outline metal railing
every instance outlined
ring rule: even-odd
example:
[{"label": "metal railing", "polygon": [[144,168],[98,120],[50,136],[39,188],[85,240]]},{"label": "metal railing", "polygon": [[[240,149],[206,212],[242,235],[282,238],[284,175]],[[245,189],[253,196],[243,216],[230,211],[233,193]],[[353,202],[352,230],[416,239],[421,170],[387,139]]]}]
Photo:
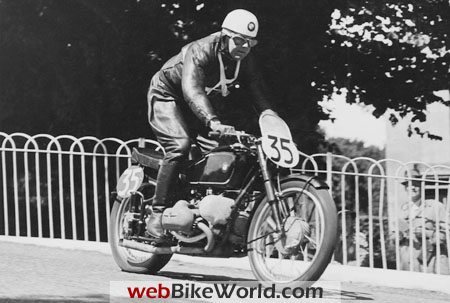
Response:
[{"label": "metal railing", "polygon": [[107,241],[107,227],[109,223],[110,203],[110,193],[122,171],[129,165],[132,147],[145,143],[157,149],[162,149],[156,141],[140,139],[125,141],[114,138],[99,139],[94,137],[76,138],[68,135],[54,136],[40,134],[33,136],[21,133],[7,134],[0,132],[1,172],[1,180],[0,197],[3,197],[2,205],[3,212],[1,217],[0,234],[8,235],[101,241]]},{"label": "metal railing", "polygon": [[[300,152],[301,163],[294,171],[316,175],[327,181],[339,210],[340,240],[334,256],[335,260],[343,264],[439,273],[447,273],[450,263],[447,257],[450,246],[449,214],[450,210],[450,167],[440,165],[432,166],[419,162],[404,163],[392,159],[350,158],[329,153],[309,155]],[[8,134],[0,132],[1,177],[0,195],[3,199],[0,208],[0,234],[20,236],[71,239],[90,241],[107,241],[107,229],[111,204],[109,195],[121,173],[129,164],[132,147],[145,144],[156,149],[163,149],[156,141],[144,139],[124,141],[114,138],[99,139],[94,137],[77,138],[69,135],[55,136],[41,134],[33,136],[21,133]],[[421,199],[415,203],[411,202],[413,198],[412,191],[406,191],[400,183],[406,180],[421,185]],[[433,209],[434,216],[419,216],[427,211],[427,207]],[[417,170],[421,171],[421,177],[414,176]],[[418,258],[426,261],[419,263]]]},{"label": "metal railing", "polygon": [[[307,155],[300,152],[302,159],[300,167],[294,171],[319,175],[329,183],[331,193],[338,207],[340,230],[340,240],[334,256],[335,260],[343,264],[396,269],[434,273],[450,274],[450,262],[448,255],[450,248],[450,166],[438,165],[431,165],[421,162],[403,162],[393,159],[383,159],[377,160],[365,157],[351,158],[330,153]],[[414,203],[414,194],[411,190],[413,184],[420,189]],[[403,185],[409,185],[408,189]]]}]

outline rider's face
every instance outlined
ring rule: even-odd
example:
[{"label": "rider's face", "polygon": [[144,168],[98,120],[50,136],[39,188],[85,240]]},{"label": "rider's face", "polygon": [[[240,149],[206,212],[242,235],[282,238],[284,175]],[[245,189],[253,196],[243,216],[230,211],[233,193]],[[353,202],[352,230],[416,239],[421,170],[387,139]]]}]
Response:
[{"label": "rider's face", "polygon": [[249,53],[251,49],[251,40],[238,36],[232,36],[234,37],[229,37],[228,42],[228,49],[229,53],[233,59],[237,61],[241,60],[246,57]]}]

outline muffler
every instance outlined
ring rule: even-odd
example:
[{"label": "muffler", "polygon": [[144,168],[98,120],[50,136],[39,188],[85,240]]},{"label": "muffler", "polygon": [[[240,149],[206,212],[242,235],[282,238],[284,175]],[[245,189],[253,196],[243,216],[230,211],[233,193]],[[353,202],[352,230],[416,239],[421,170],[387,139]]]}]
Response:
[{"label": "muffler", "polygon": [[181,254],[201,254],[205,253],[204,248],[186,247],[179,246],[165,247],[157,247],[142,243],[125,239],[121,239],[119,242],[119,246],[126,248],[138,250],[144,252],[156,254],[172,254],[176,253]]}]

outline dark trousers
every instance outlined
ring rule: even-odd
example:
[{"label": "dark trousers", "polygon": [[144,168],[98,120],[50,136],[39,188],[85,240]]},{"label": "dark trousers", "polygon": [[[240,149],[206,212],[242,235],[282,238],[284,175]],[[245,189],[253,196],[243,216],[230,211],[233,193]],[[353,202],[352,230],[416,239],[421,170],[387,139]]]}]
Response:
[{"label": "dark trousers", "polygon": [[186,106],[166,91],[163,84],[159,80],[158,73],[153,77],[148,94],[148,120],[154,134],[158,142],[164,147],[165,155],[158,173],[155,197],[152,205],[159,207],[167,207],[174,203],[173,199],[176,193],[176,181],[183,163],[188,158],[192,142],[196,142],[202,150],[204,152],[213,148],[216,146],[215,142],[206,139],[200,136],[199,140],[191,140],[207,130]]}]

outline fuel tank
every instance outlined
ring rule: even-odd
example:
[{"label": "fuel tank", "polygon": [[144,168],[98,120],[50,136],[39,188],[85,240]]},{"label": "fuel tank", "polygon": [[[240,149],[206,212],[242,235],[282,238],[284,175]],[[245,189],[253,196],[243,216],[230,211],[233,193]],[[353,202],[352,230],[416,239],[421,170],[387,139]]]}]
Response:
[{"label": "fuel tank", "polygon": [[235,188],[240,188],[253,164],[252,157],[246,154],[241,153],[237,153],[230,149],[218,149],[209,153],[202,158],[191,165],[187,171],[187,181],[192,185],[214,186],[214,187],[230,189]]}]

